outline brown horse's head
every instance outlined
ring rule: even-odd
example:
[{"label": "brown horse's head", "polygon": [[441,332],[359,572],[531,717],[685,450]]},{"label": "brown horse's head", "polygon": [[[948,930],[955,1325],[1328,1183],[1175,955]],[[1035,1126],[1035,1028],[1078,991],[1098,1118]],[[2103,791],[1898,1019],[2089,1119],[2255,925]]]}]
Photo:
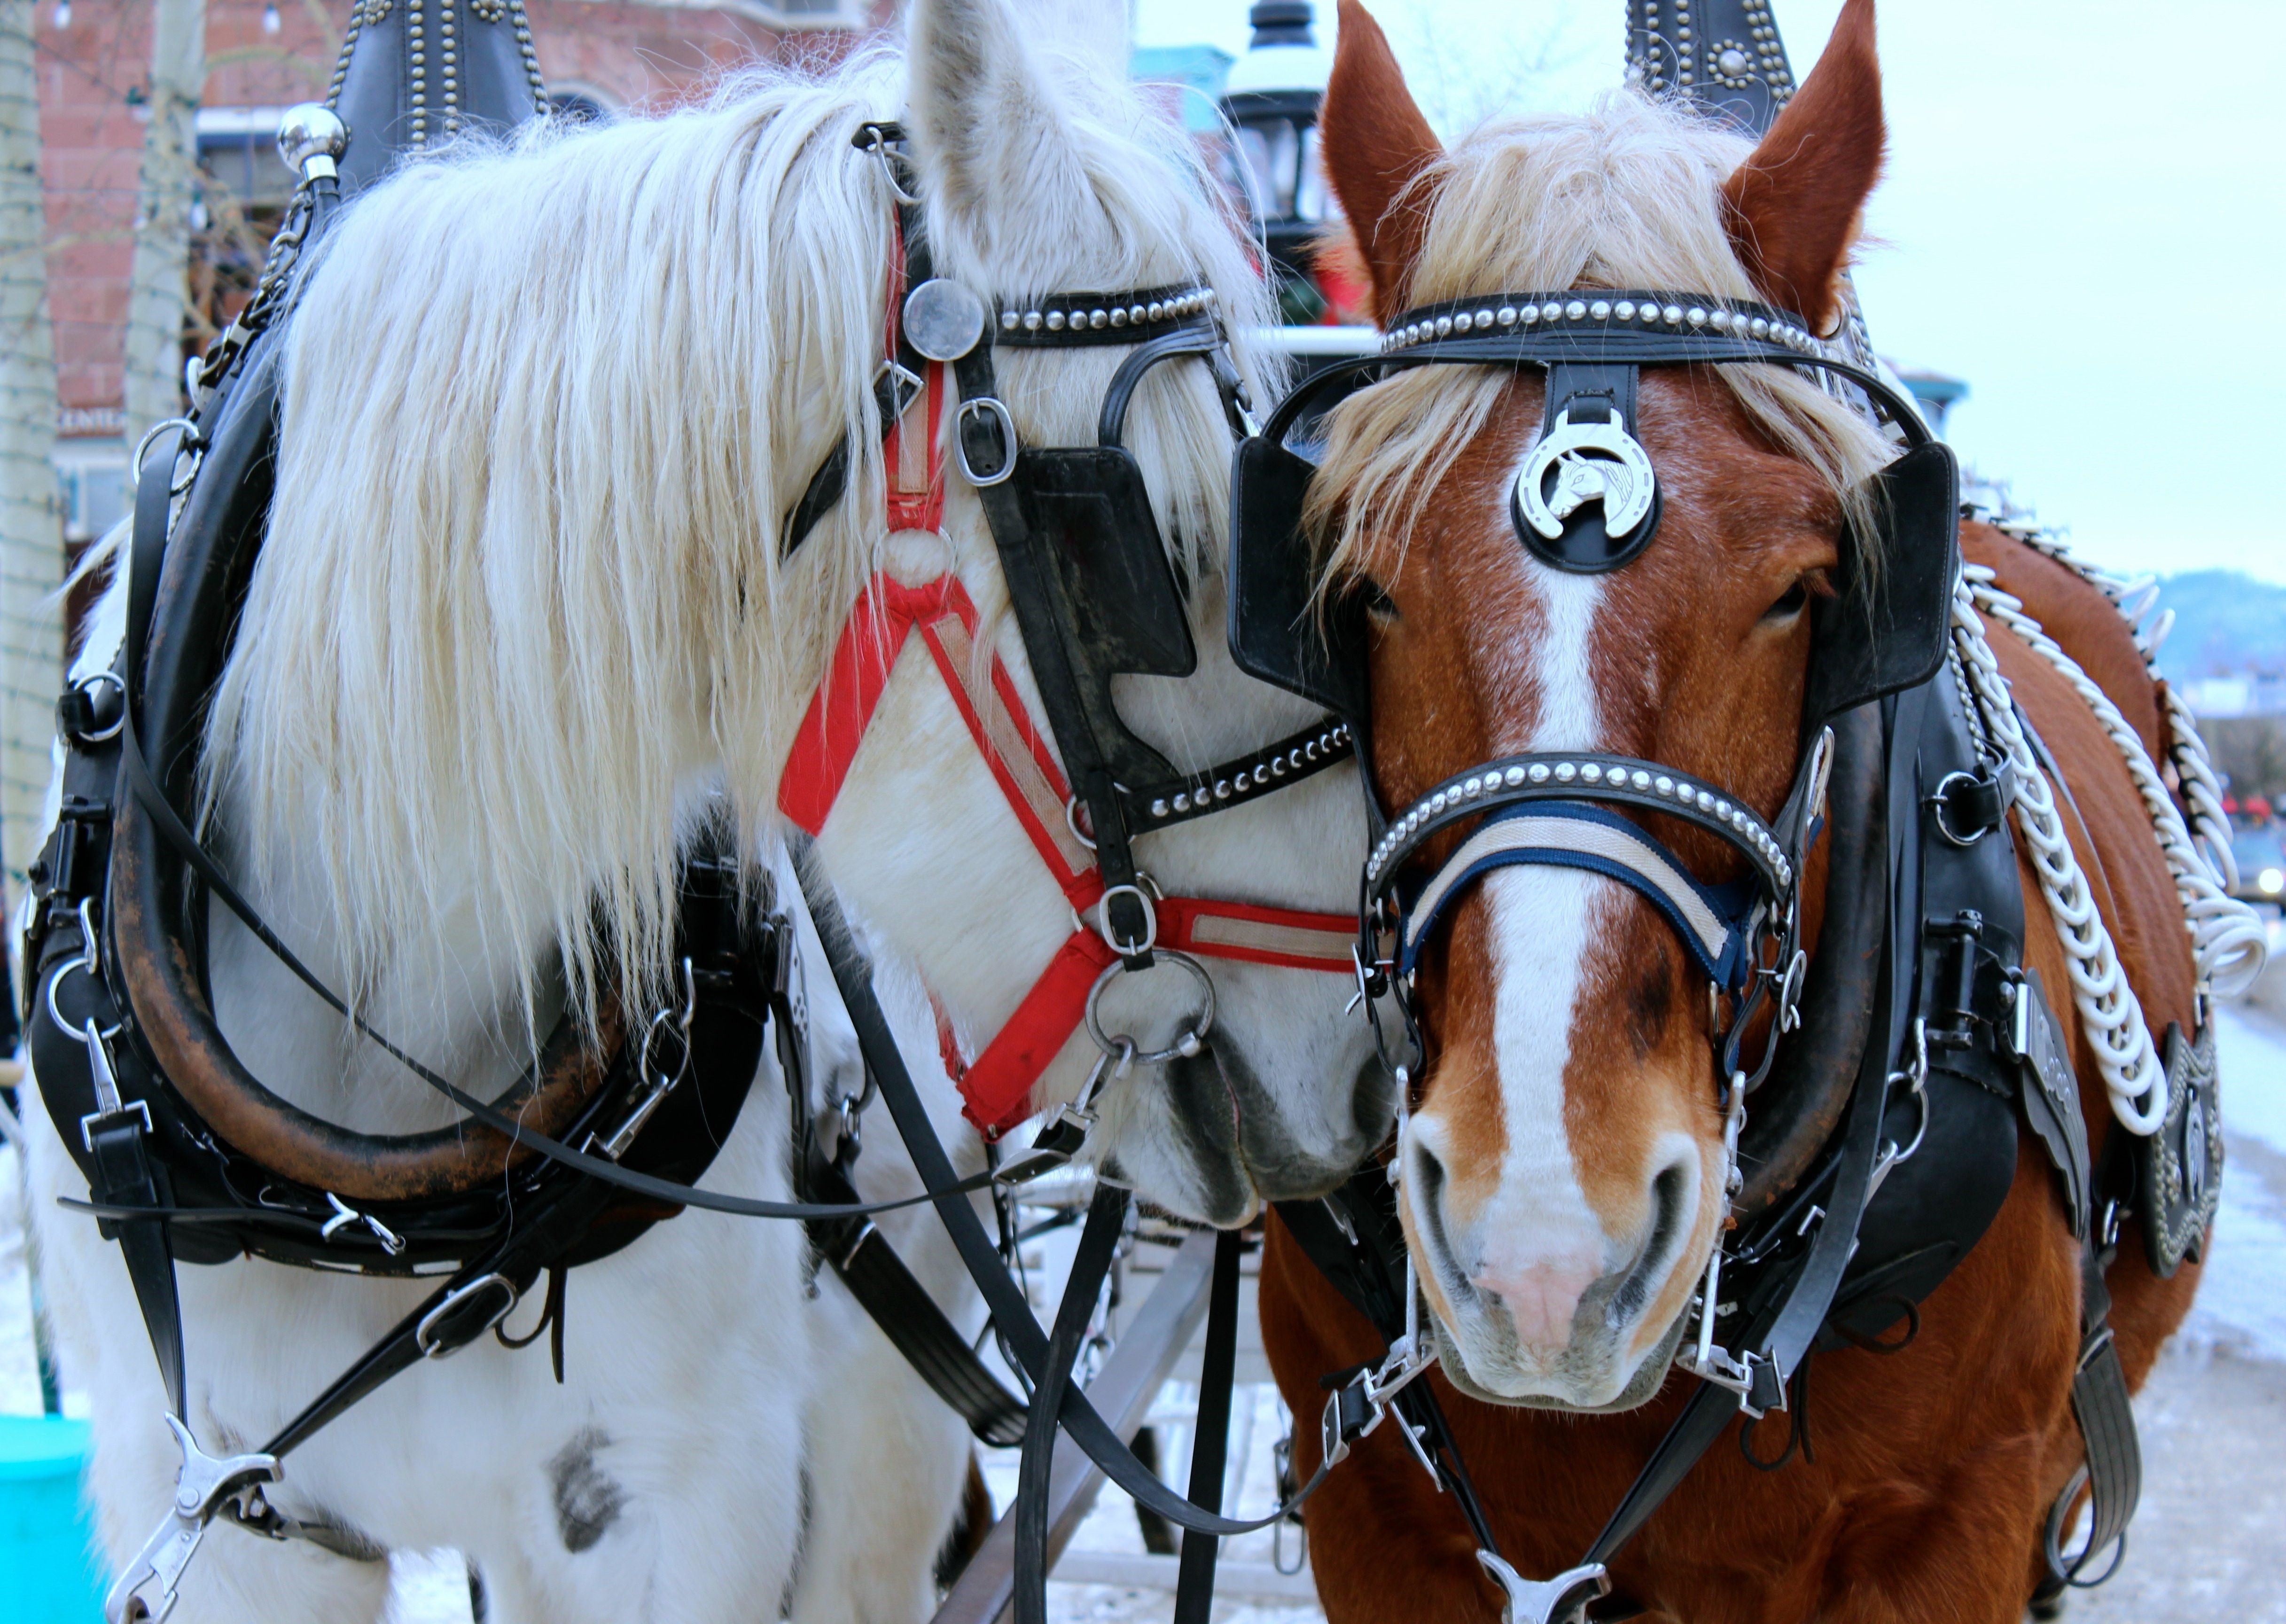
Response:
[{"label": "brown horse's head", "polygon": [[[1437,366],[1393,376],[1336,407],[1306,516],[1328,556],[1328,584],[1369,593],[1375,770],[1384,802],[1398,808],[1470,764],[1524,752],[1600,751],[1667,763],[1771,818],[1796,777],[1812,598],[1830,592],[1861,484],[1892,454],[1856,415],[1806,378],[1778,366],[1650,367],[1641,374],[1638,425],[1664,503],[1654,541],[1625,566],[1599,574],[1560,572],[1519,544],[1510,491],[1542,426],[1537,370]],[[1657,1387],[1727,1208],[1709,980],[1664,918],[1635,890],[1581,868],[1523,866],[1486,873],[1449,909],[1417,972],[1416,996],[1430,1059],[1401,1152],[1406,1231],[1456,1381],[1486,1398],[1587,1407],[1638,1404]],[[1849,0],[1817,69],[1757,147],[1675,103],[1615,93],[1585,115],[1500,122],[1441,151],[1369,15],[1344,0],[1338,57],[1322,118],[1327,165],[1370,273],[1380,318],[1433,302],[1524,290],[1678,289],[1790,309],[1822,335],[1840,318],[1840,281],[1884,142],[1871,0]],[[1708,886],[1745,872],[1734,848],[1671,817],[1632,814]]]}]

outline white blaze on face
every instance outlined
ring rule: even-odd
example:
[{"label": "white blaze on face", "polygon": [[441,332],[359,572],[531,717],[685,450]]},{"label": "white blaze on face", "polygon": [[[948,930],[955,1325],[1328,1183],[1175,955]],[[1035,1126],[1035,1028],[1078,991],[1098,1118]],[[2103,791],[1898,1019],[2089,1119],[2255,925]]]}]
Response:
[{"label": "white blaze on face", "polygon": [[[1581,871],[1533,865],[1495,870],[1482,881],[1489,915],[1495,997],[1494,1039],[1505,1144],[1496,1189],[1469,1225],[1454,1226],[1452,1263],[1480,1289],[1499,1294],[1525,1349],[1553,1356],[1571,1340],[1573,1314],[1581,1294],[1612,1266],[1604,1231],[1581,1187],[1565,1129],[1564,1077],[1570,1053],[1573,1017],[1597,916],[1598,881]],[[1600,580],[1533,564],[1546,617],[1534,652],[1539,719],[1528,747],[1540,752],[1590,748],[1597,738],[1597,713],[1591,668],[1592,632],[1604,594]]]}]

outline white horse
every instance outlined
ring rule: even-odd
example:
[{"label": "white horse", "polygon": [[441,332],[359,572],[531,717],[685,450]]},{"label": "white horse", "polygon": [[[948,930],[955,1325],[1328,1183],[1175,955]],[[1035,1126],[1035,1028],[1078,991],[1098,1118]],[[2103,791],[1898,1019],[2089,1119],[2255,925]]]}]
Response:
[{"label": "white horse", "polygon": [[[420,162],[353,205],[323,244],[288,335],[278,497],[215,709],[206,781],[212,837],[261,909],[374,1025],[478,1092],[514,1075],[552,1002],[588,1003],[605,962],[663,980],[677,854],[710,792],[726,796],[755,862],[773,845],[780,767],[866,581],[957,574],[1033,719],[1040,711],[975,494],[953,478],[940,534],[887,534],[869,386],[879,362],[892,228],[887,172],[852,137],[903,105],[938,272],[988,296],[1208,283],[1242,351],[1265,296],[1186,140],[1126,88],[1123,13],[1018,20],[1001,0],[917,4],[905,61],[870,54],[825,77],[741,81],[703,108]],[[962,1434],[832,1283],[806,1309],[796,1230],[689,1211],[570,1281],[566,1386],[488,1343],[398,1378],[293,1454],[274,1499],[290,1516],[351,1527],[380,1547],[468,1551],[495,1619],[912,1618],[960,1489]],[[939,1025],[973,1051],[1001,1029],[1074,923],[928,661],[906,650],[818,841],[816,856],[892,970],[904,1047],[929,1054]],[[1342,977],[1218,960],[1218,1014],[1206,1051],[1119,1078],[1103,1100],[1094,1154],[1163,1205],[1230,1223],[1265,1198],[1327,1188],[1384,1131],[1389,1108]],[[1187,582],[1201,673],[1186,682],[1123,679],[1130,721],[1180,767],[1195,769],[1305,724],[1303,706],[1237,675],[1220,636],[1228,432],[1205,368],[1184,361],[1145,380],[1127,433]],[[210,1447],[255,1445],[406,1310],[422,1289],[246,1262],[181,1270],[193,1429]],[[43,1122],[32,1155],[40,1242],[68,1376],[92,1395],[101,1535],[116,1567],[166,1505],[175,1465],[155,1373],[116,1251],[53,1201],[85,1186]],[[225,913],[213,914],[210,972],[223,1029],[254,1072],[303,1108],[365,1131],[429,1129],[451,1113],[310,997]],[[1138,854],[1169,892],[1336,912],[1349,906],[1363,813],[1347,770],[1139,841]],[[185,1582],[179,1620],[371,1620],[386,1590],[380,1567],[216,1531]],[[1027,444],[1085,445],[1120,349],[1003,352],[999,388]],[[766,1076],[708,1183],[784,1196],[787,1142]],[[1156,974],[1115,990],[1108,1018],[1149,1045],[1196,1018],[1185,977]],[[780,521],[841,435],[857,450],[847,496],[782,564]],[[1037,1083],[1035,1107],[1073,1097],[1096,1052],[1076,1034]],[[894,1232],[923,1278],[957,1302],[950,1263],[919,1220]],[[905,1177],[878,1123],[860,1167],[871,1194]]]}]

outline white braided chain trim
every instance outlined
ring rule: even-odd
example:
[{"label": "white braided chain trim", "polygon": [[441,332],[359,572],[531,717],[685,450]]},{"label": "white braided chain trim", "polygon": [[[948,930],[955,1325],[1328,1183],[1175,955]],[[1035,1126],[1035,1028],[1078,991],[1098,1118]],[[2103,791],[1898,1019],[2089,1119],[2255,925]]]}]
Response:
[{"label": "white braided chain trim", "polygon": [[[2167,753],[2176,769],[2192,842],[2225,892],[2236,890],[2239,879],[2229,820],[2222,807],[2222,786],[2216,777],[2195,719],[2172,683],[2165,683]],[[2030,520],[1994,520],[1997,528],[2070,570],[2109,598],[2125,623],[2156,685],[2164,681],[2156,663],[2158,652],[2175,623],[2174,611],[2163,608],[2153,617],[2160,590],[2156,577],[2121,578],[2101,572],[2072,554],[2060,535]]]},{"label": "white braided chain trim", "polygon": [[2073,993],[2117,1118],[2133,1133],[2148,1136],[2165,1120],[2164,1068],[2057,814],[2054,792],[2032,754],[1979,618],[1979,610],[2007,627],[2069,681],[2118,748],[2146,804],[2183,908],[2201,990],[2238,991],[2259,974],[2266,955],[2266,941],[2250,908],[2227,896],[2205,855],[2194,845],[2183,819],[2138,737],[2109,700],[1983,566],[1966,565],[1955,590],[1952,637],[1985,722],[2014,771],[2019,825],[2066,951]]}]

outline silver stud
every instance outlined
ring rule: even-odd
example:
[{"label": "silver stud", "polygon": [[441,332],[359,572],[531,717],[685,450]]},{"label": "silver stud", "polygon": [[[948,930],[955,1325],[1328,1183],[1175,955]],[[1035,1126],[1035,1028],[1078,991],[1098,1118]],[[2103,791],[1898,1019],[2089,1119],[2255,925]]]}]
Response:
[{"label": "silver stud", "polygon": [[1580,777],[1583,781],[1591,784],[1600,783],[1604,776],[1603,769],[1598,764],[1591,762],[1584,765],[1580,769]]},{"label": "silver stud", "polygon": [[1621,300],[1614,307],[1614,313],[1620,320],[1629,321],[1635,319],[1636,309],[1635,303],[1630,300]]},{"label": "silver stud", "polygon": [[1098,308],[1089,312],[1088,324],[1092,329],[1101,329],[1107,327],[1108,320],[1108,313],[1105,309]]},{"label": "silver stud", "polygon": [[1639,791],[1644,791],[1651,787],[1651,776],[1647,771],[1637,769],[1631,774],[1632,786]]},{"label": "silver stud", "polygon": [[1217,800],[1224,800],[1229,799],[1231,792],[1231,785],[1228,780],[1220,780],[1215,784],[1213,792]]},{"label": "silver stud", "polygon": [[1498,320],[1502,327],[1513,327],[1517,320],[1518,313],[1514,305],[1504,305],[1498,311]]},{"label": "silver stud", "polygon": [[1026,313],[1023,318],[1023,326],[1028,332],[1037,332],[1043,325],[1043,319],[1040,311],[1033,311]]},{"label": "silver stud", "polygon": [[1564,307],[1560,302],[1550,300],[1541,306],[1541,314],[1543,320],[1552,321],[1558,319],[1564,314]]},{"label": "silver stud", "polygon": [[1756,317],[1750,323],[1749,331],[1752,337],[1758,340],[1767,337],[1770,328],[1770,323],[1763,318]]},{"label": "silver stud", "polygon": [[1527,769],[1527,776],[1533,784],[1545,784],[1550,777],[1550,769],[1544,763],[1533,763]]},{"label": "silver stud", "polygon": [[1152,815],[1155,817],[1163,818],[1168,816],[1170,809],[1169,803],[1163,797],[1154,800],[1151,808]]},{"label": "silver stud", "polygon": [[1730,327],[1731,319],[1730,313],[1727,310],[1717,308],[1709,314],[1709,325],[1717,332],[1727,332]]},{"label": "silver stud", "polygon": [[1517,767],[1510,767],[1503,776],[1507,786],[1511,788],[1520,787],[1525,780],[1525,774],[1523,769]]},{"label": "silver stud", "polygon": [[1714,797],[1708,792],[1703,789],[1695,792],[1695,802],[1701,810],[1712,811],[1714,804]]},{"label": "silver stud", "polygon": [[1578,768],[1572,762],[1565,762],[1557,765],[1554,770],[1554,776],[1557,782],[1567,783],[1573,782],[1579,773]]},{"label": "silver stud", "polygon": [[1520,311],[1520,318],[1524,325],[1529,327],[1536,324],[1541,319],[1541,313],[1538,305],[1526,305]]},{"label": "silver stud", "polygon": [[1003,312],[1001,319],[1001,325],[1004,331],[1013,332],[1018,329],[1021,322],[1020,313],[1011,311]]},{"label": "silver stud", "polygon": [[1140,302],[1129,306],[1130,325],[1143,325],[1147,319],[1146,306]]},{"label": "silver stud", "polygon": [[1174,808],[1178,812],[1189,810],[1190,798],[1187,792],[1178,792],[1174,798]]},{"label": "silver stud", "polygon": [[1728,801],[1718,797],[1715,800],[1713,809],[1718,818],[1728,820],[1733,808]]},{"label": "silver stud", "polygon": [[1673,305],[1666,305],[1660,313],[1665,323],[1671,326],[1679,324],[1683,319],[1683,311],[1680,307]]},{"label": "silver stud", "polygon": [[1066,316],[1062,311],[1052,311],[1047,313],[1045,319],[1046,327],[1050,331],[1060,331],[1066,327]]},{"label": "silver stud", "polygon": [[1471,330],[1474,325],[1474,313],[1463,311],[1456,314],[1452,320],[1454,331],[1464,334]]},{"label": "silver stud", "polygon": [[1436,319],[1434,327],[1436,337],[1442,338],[1451,335],[1454,326],[1453,317],[1443,316]]},{"label": "silver stud", "polygon": [[1448,796],[1446,792],[1440,790],[1433,794],[1431,800],[1429,809],[1432,815],[1442,811],[1447,803]]},{"label": "silver stud", "polygon": [[1663,797],[1672,796],[1675,787],[1675,782],[1670,777],[1660,775],[1654,780],[1654,787],[1657,793]]},{"label": "silver stud", "polygon": [[1147,317],[1149,321],[1155,322],[1161,320],[1165,313],[1165,307],[1162,302],[1153,301],[1147,306]]},{"label": "silver stud", "polygon": [[1310,740],[1302,747],[1306,759],[1313,761],[1318,759],[1320,747],[1316,740]]},{"label": "silver stud", "polygon": [[1707,313],[1702,307],[1692,306],[1686,312],[1686,319],[1693,327],[1704,326]]},{"label": "silver stud", "polygon": [[1300,763],[1300,751],[1292,752],[1289,758],[1282,758],[1271,762],[1271,773],[1273,777],[1283,777],[1291,765],[1297,768]]},{"label": "silver stud", "polygon": [[1588,313],[1594,319],[1600,321],[1607,319],[1612,313],[1612,308],[1609,301],[1596,300],[1590,304]]},{"label": "silver stud", "polygon": [[1566,319],[1573,321],[1578,321],[1584,319],[1587,314],[1588,308],[1584,301],[1573,300],[1565,306],[1563,312]]}]

